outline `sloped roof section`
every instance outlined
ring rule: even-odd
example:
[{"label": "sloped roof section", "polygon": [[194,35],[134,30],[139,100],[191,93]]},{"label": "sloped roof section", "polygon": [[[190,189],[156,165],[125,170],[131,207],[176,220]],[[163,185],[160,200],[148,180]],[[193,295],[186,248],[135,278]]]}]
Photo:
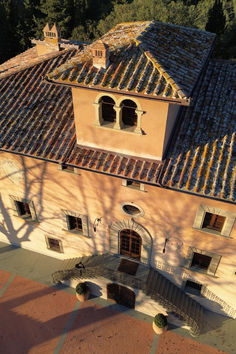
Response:
[{"label": "sloped roof section", "polygon": [[0,65],[0,79],[3,78],[20,71],[26,68],[28,68],[39,63],[41,63],[46,60],[54,57],[58,56],[58,52],[54,52],[43,55],[38,56],[36,47],[33,47],[18,55],[12,58]]},{"label": "sloped roof section", "polygon": [[55,53],[51,56],[41,56],[37,58],[37,62],[32,65],[29,58],[28,65],[21,66],[21,59],[28,57],[29,52],[32,52],[34,48],[23,55],[14,58],[14,63],[20,63],[16,73],[6,72],[4,76],[0,81],[0,149],[56,161],[60,161],[64,158],[65,150],[70,148],[70,146],[74,141],[75,131],[73,113],[72,100],[70,88],[61,87],[45,84],[42,79],[46,73],[52,70],[57,66],[62,64],[76,54],[77,50],[69,50]]},{"label": "sloped roof section", "polygon": [[194,29],[154,21],[150,22],[137,22],[120,24],[116,26],[99,39],[109,46],[110,58],[110,63],[106,69],[102,68],[98,69],[93,66],[91,50],[96,46],[97,41],[88,46],[69,62],[47,75],[48,79],[55,82],[93,88],[98,88],[106,90],[114,90],[125,93],[126,92],[145,95],[178,101],[188,102],[191,97],[192,92],[201,71],[209,55],[215,36],[214,34]]},{"label": "sloped roof section", "polygon": [[184,109],[180,118],[181,125],[176,131],[172,146],[165,161],[161,183],[166,186],[172,188],[226,200],[232,201],[236,201],[236,98],[236,62],[211,61],[196,90],[193,100],[193,106]]},{"label": "sloped roof section", "polygon": [[75,144],[73,148],[67,157],[64,161],[67,164],[82,168],[91,170],[124,178],[137,180],[141,182],[146,182],[154,184],[158,184],[158,178],[161,172],[162,162],[153,160],[149,160],[137,157],[127,156],[129,155],[123,155],[113,152],[106,151],[97,149],[91,149],[80,146]]}]

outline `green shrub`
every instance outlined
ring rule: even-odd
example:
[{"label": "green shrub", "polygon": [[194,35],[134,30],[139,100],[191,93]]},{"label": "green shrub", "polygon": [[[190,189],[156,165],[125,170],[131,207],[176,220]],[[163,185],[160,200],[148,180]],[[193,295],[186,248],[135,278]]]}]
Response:
[{"label": "green shrub", "polygon": [[167,316],[164,315],[160,313],[156,315],[154,319],[154,322],[156,326],[160,328],[164,328],[167,324]]},{"label": "green shrub", "polygon": [[78,295],[83,295],[87,293],[89,289],[89,286],[85,283],[87,282],[80,282],[82,283],[78,283],[76,287],[76,293],[80,294]]}]

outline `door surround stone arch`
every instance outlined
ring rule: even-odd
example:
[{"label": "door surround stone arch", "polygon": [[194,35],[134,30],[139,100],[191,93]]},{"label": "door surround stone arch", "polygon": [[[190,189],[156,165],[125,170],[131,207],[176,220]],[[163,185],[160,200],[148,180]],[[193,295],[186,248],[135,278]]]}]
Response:
[{"label": "door surround stone arch", "polygon": [[150,264],[152,248],[153,241],[151,236],[147,229],[142,226],[142,225],[138,223],[132,218],[128,220],[117,221],[111,224],[110,229],[110,251],[111,253],[120,254],[120,232],[124,229],[129,229],[133,230],[139,234],[142,239],[141,252],[141,256],[140,261],[147,264]]}]

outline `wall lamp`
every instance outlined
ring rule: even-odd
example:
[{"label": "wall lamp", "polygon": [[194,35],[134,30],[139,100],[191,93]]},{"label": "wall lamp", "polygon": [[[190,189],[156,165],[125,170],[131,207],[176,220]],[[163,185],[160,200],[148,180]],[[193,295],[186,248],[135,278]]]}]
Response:
[{"label": "wall lamp", "polygon": [[165,241],[163,249],[163,253],[165,253],[166,249],[166,245],[169,240],[170,239],[166,238]]},{"label": "wall lamp", "polygon": [[174,237],[168,237],[170,238],[166,238],[165,241],[163,249],[163,255],[166,251],[166,246],[169,241],[173,242],[170,244],[175,245],[176,245],[176,249],[180,249],[182,247],[183,243],[183,242],[178,239]]},{"label": "wall lamp", "polygon": [[98,224],[101,223],[102,217],[98,218],[95,218],[93,225],[93,229],[95,233],[96,232]]}]

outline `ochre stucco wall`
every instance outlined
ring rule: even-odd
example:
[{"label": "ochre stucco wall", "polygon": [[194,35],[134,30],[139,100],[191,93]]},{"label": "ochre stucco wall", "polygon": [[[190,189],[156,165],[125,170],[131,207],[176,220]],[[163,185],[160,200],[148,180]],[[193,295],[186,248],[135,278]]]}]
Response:
[{"label": "ochre stucco wall", "polygon": [[[179,106],[175,106],[163,101],[151,100],[138,97],[133,98],[139,103],[141,109],[144,113],[141,119],[141,126],[143,133],[142,135],[134,133],[127,132],[123,130],[117,130],[95,125],[95,108],[93,104],[96,100],[96,98],[101,92],[79,88],[72,88],[73,101],[77,140],[78,144],[94,147],[117,152],[161,160],[170,134],[174,125]],[[126,99],[134,99],[130,96],[112,94],[116,102],[122,98]]]},{"label": "ochre stucco wall", "polygon": [[[153,242],[153,246],[151,254],[151,263],[154,267],[162,268],[165,275],[181,286],[184,277],[189,276],[205,285],[230,305],[234,307],[235,293],[235,269],[236,227],[235,223],[229,238],[207,233],[192,228],[199,205],[202,204],[232,212],[236,212],[235,205],[171,190],[145,185],[145,192],[122,186],[121,179],[84,170],[77,170],[78,175],[59,170],[58,165],[31,158],[22,157],[14,154],[0,152],[0,240],[17,244],[22,246],[54,257],[65,258],[77,257],[92,254],[96,252],[101,253],[109,251],[109,226],[116,221],[130,220],[131,216],[125,214],[121,207],[122,203],[132,202],[141,207],[145,215],[133,218],[140,224],[148,230]],[[183,268],[187,250],[191,246],[223,256],[222,257],[215,277],[193,271]],[[88,215],[89,227],[89,238],[77,235],[63,229],[62,214],[61,210],[71,210],[84,215]],[[39,223],[29,223],[14,215],[10,201],[9,195],[16,195],[34,202],[35,207]],[[57,253],[46,248],[45,235],[60,239],[63,245],[64,253]],[[17,177],[17,173],[13,170],[12,175],[8,176],[1,166],[3,162],[10,159],[21,169],[22,174]],[[97,232],[92,231],[95,218],[102,217],[102,223],[97,226]],[[171,237],[173,241],[167,244],[166,253],[162,253],[165,237]],[[176,239],[180,247],[176,246]],[[11,177],[15,174],[17,178]]]}]

